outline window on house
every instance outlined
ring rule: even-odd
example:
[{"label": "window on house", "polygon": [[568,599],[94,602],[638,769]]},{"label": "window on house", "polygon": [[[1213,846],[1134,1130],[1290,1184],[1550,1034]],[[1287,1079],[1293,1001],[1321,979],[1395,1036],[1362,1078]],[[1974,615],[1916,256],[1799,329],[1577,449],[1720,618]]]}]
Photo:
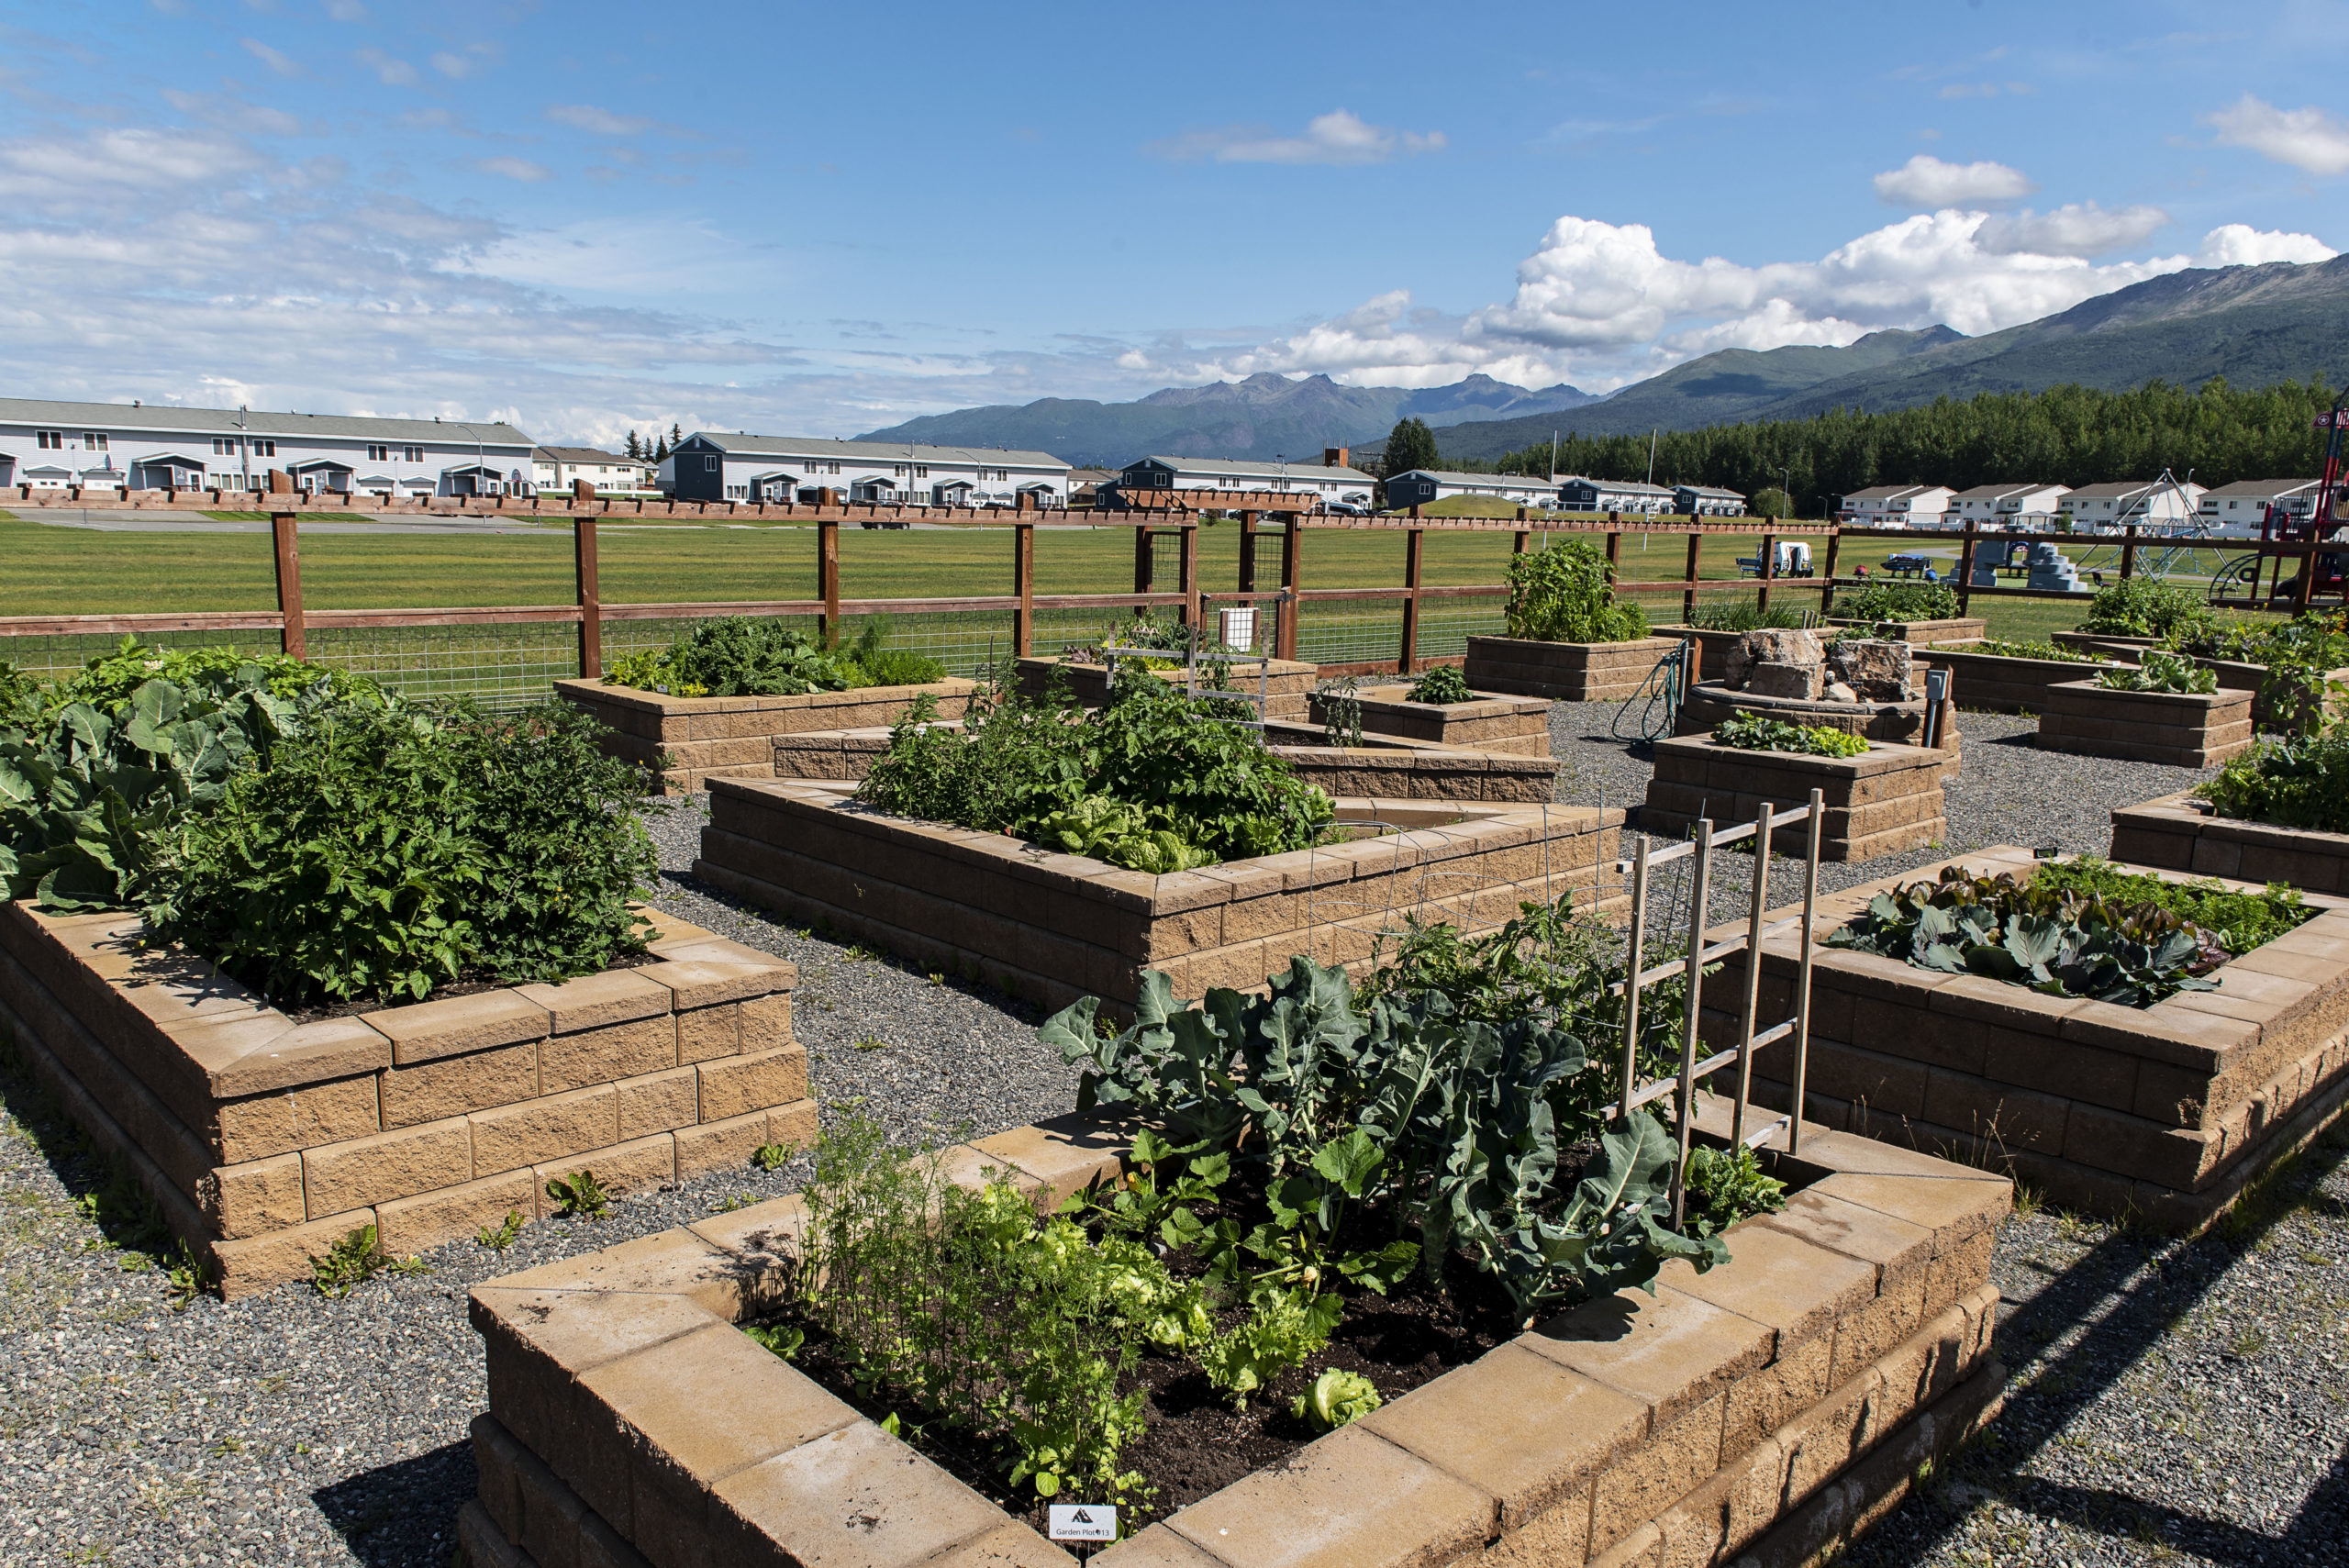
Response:
[{"label": "window on house", "polygon": [[403,461],[418,463],[424,460],[424,449],[420,446],[411,446],[403,447]]},{"label": "window on house", "polygon": [[95,451],[105,451],[108,450],[107,437],[105,433],[92,432],[84,432],[83,438],[84,450]]},{"label": "window on house", "polygon": [[389,462],[389,445],[370,444],[367,448],[367,459],[372,462]]},{"label": "window on house", "polygon": [[719,471],[719,460],[716,455],[704,456],[703,462],[703,468],[705,473],[715,473]]},{"label": "window on house", "polygon": [[915,478],[928,478],[930,471],[927,465],[917,465],[915,469]]},{"label": "window on house", "polygon": [[63,450],[62,431],[37,431],[37,447],[40,450]]},{"label": "window on house", "polygon": [[251,449],[255,455],[266,457],[275,457],[276,448],[273,439],[257,439],[251,442]]}]

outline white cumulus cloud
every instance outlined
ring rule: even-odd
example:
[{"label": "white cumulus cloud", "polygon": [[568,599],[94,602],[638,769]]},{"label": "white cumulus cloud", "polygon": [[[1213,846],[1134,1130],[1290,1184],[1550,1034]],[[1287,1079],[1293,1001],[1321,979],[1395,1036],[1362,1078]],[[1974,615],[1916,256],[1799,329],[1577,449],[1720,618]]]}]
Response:
[{"label": "white cumulus cloud", "polygon": [[2283,111],[2247,92],[2233,106],[2202,117],[2215,129],[2220,142],[2245,148],[2269,159],[2322,176],[2349,172],[2349,125],[2317,106]]},{"label": "white cumulus cloud", "polygon": [[2164,210],[2145,204],[2108,210],[2092,201],[2065,206],[2042,215],[2027,209],[2013,215],[1991,215],[1976,233],[1976,241],[1985,250],[2000,255],[2027,252],[2087,258],[2142,244],[2170,220]]},{"label": "white cumulus cloud", "polygon": [[1389,161],[1398,154],[1415,154],[1439,150],[1449,143],[1442,131],[1416,133],[1371,125],[1343,107],[1310,119],[1302,136],[1279,137],[1263,126],[1231,126],[1187,131],[1179,136],[1149,144],[1144,150],[1170,161],[1299,164],[1360,165]]},{"label": "white cumulus cloud", "polygon": [[2026,174],[2009,166],[1988,161],[1962,164],[1946,161],[1927,154],[1917,154],[1899,169],[1878,173],[1873,183],[1877,197],[1890,205],[1910,208],[1976,207],[2011,202],[2032,195],[2038,187]]}]

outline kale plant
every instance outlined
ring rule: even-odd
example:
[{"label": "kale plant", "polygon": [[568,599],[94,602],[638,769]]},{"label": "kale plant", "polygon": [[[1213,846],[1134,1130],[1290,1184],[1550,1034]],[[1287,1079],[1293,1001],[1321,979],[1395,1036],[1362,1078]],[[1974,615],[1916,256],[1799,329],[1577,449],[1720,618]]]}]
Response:
[{"label": "kale plant", "polygon": [[1546,641],[1598,643],[1639,640],[1648,635],[1647,618],[1637,604],[1615,599],[1612,568],[1597,547],[1586,539],[1553,541],[1549,548],[1511,557],[1505,623],[1508,637]]},{"label": "kale plant", "polygon": [[612,664],[607,683],[682,696],[794,695],[846,689],[852,684],[848,658],[822,649],[807,632],[785,628],[780,621],[736,616],[702,620],[667,648],[632,655]]},{"label": "kale plant", "polygon": [[135,692],[147,682],[159,679],[187,691],[200,689],[218,696],[257,687],[284,700],[308,695],[323,702],[381,702],[384,694],[374,680],[340,668],[271,652],[245,652],[224,646],[165,650],[142,644],[128,635],[113,653],[91,660],[72,680],[59,683],[52,706],[82,700],[113,717],[126,711]]}]

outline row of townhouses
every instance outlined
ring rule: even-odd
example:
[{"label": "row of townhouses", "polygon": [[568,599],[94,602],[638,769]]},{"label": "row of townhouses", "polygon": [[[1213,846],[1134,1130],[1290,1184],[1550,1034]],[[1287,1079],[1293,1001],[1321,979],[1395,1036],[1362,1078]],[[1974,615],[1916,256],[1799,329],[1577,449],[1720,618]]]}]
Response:
[{"label": "row of townhouses", "polygon": [[1840,519],[1858,526],[1925,528],[1964,527],[2033,529],[2058,526],[2076,529],[2137,526],[2163,530],[2256,534],[2266,518],[2307,517],[2313,511],[2323,485],[2316,479],[2247,480],[2212,488],[2165,477],[2152,482],[2099,484],[2075,488],[2051,484],[1987,484],[1962,491],[1936,485],[1885,485],[1854,492],[1842,497]]},{"label": "row of townhouses", "polygon": [[1367,510],[1377,503],[1381,490],[1387,508],[1425,506],[1455,496],[1490,496],[1516,506],[1629,515],[1742,516],[1746,498],[1734,491],[1701,486],[1665,487],[1638,483],[1413,469],[1378,479],[1350,465],[1348,448],[1325,448],[1321,463],[1230,462],[1156,454],[1126,465],[1110,488],[1120,496],[1172,489],[1308,493],[1333,508]]}]

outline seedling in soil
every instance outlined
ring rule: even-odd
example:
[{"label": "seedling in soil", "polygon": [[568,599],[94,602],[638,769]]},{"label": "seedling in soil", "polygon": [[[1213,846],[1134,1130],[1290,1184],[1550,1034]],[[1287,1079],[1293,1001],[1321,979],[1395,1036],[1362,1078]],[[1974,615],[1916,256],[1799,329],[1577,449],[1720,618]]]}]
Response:
[{"label": "seedling in soil", "polygon": [[553,1178],[546,1184],[545,1194],[556,1204],[558,1215],[601,1218],[608,1208],[611,1195],[597,1182],[591,1170],[581,1170],[569,1178]]},{"label": "seedling in soil", "polygon": [[380,1244],[377,1227],[365,1224],[337,1240],[325,1255],[313,1260],[313,1287],[321,1295],[335,1297],[347,1297],[357,1285],[383,1273],[417,1273],[424,1272],[425,1266],[418,1258],[396,1259],[384,1252]]},{"label": "seedling in soil", "polygon": [[860,1037],[853,1044],[853,1049],[862,1052],[868,1052],[886,1049],[888,1042],[875,1036]]},{"label": "seedling in soil", "polygon": [[752,1154],[752,1162],[762,1171],[772,1172],[781,1169],[789,1162],[796,1151],[793,1145],[782,1143],[769,1143],[760,1146]]},{"label": "seedling in soil", "polygon": [[790,1327],[770,1328],[752,1326],[743,1329],[748,1337],[780,1358],[786,1360],[793,1359],[806,1340],[803,1329]]},{"label": "seedling in soil", "polygon": [[507,1250],[518,1237],[524,1223],[524,1218],[518,1210],[511,1209],[501,1224],[494,1228],[484,1226],[479,1229],[476,1235],[477,1244],[500,1254]]}]

